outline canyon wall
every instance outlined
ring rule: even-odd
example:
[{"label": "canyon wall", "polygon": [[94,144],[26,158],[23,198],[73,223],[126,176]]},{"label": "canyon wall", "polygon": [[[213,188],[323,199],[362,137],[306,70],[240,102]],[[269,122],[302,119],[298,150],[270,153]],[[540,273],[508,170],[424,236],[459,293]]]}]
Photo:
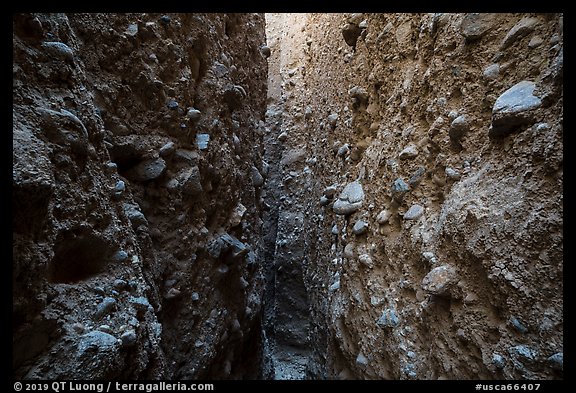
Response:
[{"label": "canyon wall", "polygon": [[[292,298],[311,307],[307,316],[296,315],[300,332],[306,338],[290,337],[292,352],[297,353],[299,341],[307,348],[307,367],[299,372],[309,378],[374,379],[441,379],[562,378],[563,368],[563,16],[556,14],[276,14],[267,16],[268,44],[271,48],[268,123],[280,146],[278,225],[298,230],[276,238],[276,289],[281,278],[297,289]],[[290,325],[292,318],[277,310],[271,317],[276,331]]]},{"label": "canyon wall", "polygon": [[267,67],[261,48],[265,42],[263,14],[15,14],[13,18],[13,371],[15,378],[69,379],[140,378],[190,379],[199,378],[258,378],[261,373],[261,311],[264,276],[257,253],[261,224],[261,191],[266,169],[262,163]]}]

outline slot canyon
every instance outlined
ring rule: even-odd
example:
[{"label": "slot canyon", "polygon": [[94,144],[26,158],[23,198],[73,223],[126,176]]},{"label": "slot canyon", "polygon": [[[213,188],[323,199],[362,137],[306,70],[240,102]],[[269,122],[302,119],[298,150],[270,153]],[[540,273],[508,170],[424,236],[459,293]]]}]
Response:
[{"label": "slot canyon", "polygon": [[314,380],[563,379],[563,14],[554,13],[390,13],[208,14],[180,13],[71,14],[13,13],[12,327],[12,374],[15,379],[209,380],[214,379]]}]

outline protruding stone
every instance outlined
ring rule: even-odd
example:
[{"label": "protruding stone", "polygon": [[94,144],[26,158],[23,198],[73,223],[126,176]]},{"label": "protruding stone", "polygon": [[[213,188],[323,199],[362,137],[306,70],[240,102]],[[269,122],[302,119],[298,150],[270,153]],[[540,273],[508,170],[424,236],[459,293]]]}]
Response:
[{"label": "protruding stone", "polygon": [[472,41],[478,39],[482,36],[489,30],[493,27],[494,19],[494,14],[480,13],[470,13],[465,15],[460,28],[461,34],[465,37],[467,41]]},{"label": "protruding stone", "polygon": [[517,127],[525,124],[529,124],[534,121],[533,111],[541,106],[542,102],[540,98],[533,95],[536,86],[534,82],[528,81],[521,81],[504,92],[496,101],[493,108],[492,117],[492,125],[489,131],[489,136],[494,137],[501,137],[506,136],[512,132]]},{"label": "protruding stone", "polygon": [[135,229],[142,225],[148,226],[148,222],[144,215],[141,211],[139,206],[136,204],[128,203],[124,203],[123,208],[124,212],[129,220],[130,220],[133,228]]},{"label": "protruding stone", "polygon": [[337,235],[339,234],[339,230],[337,225],[336,224],[332,226],[331,232],[333,235]]},{"label": "protruding stone", "polygon": [[199,150],[206,150],[208,147],[210,136],[209,134],[197,134],[196,137],[196,144]]},{"label": "protruding stone", "polygon": [[406,220],[415,220],[421,217],[424,213],[424,207],[420,205],[417,204],[413,204],[409,209],[402,217]]},{"label": "protruding stone", "polygon": [[356,363],[357,364],[361,366],[367,366],[368,364],[368,360],[365,355],[361,352],[357,354]]},{"label": "protruding stone", "polygon": [[376,322],[378,326],[394,328],[394,327],[398,326],[399,322],[399,319],[394,308],[387,308],[389,309],[385,309],[380,317]]},{"label": "protruding stone", "polygon": [[415,158],[418,154],[418,150],[415,144],[410,144],[404,148],[399,154],[399,158],[403,160]]},{"label": "protruding stone", "polygon": [[451,288],[457,283],[457,274],[455,268],[449,265],[442,265],[431,270],[424,278],[422,282],[422,289],[434,295],[443,296],[449,295]]},{"label": "protruding stone", "polygon": [[333,185],[326,187],[323,192],[323,195],[330,199],[332,199],[336,193],[337,189],[338,188],[334,185]]},{"label": "protruding stone", "polygon": [[338,280],[331,285],[330,284],[329,290],[330,292],[334,292],[340,288],[340,281]]},{"label": "protruding stone", "polygon": [[170,141],[161,147],[159,151],[159,155],[162,157],[167,157],[173,154],[175,154],[174,153],[176,149],[174,142]]},{"label": "protruding stone", "polygon": [[551,368],[557,371],[563,371],[563,352],[559,352],[554,354],[547,358],[547,361]]},{"label": "protruding stone", "polygon": [[96,318],[99,319],[109,314],[116,309],[116,305],[117,303],[116,299],[109,297],[105,297],[102,301],[97,307],[97,309],[95,315]]},{"label": "protruding stone", "polygon": [[129,301],[131,305],[135,308],[137,312],[143,313],[147,311],[151,306],[147,298],[142,296],[143,297],[131,297]]},{"label": "protruding stone", "polygon": [[446,167],[445,170],[446,177],[452,180],[458,180],[462,177],[461,176],[460,172],[450,167]]},{"label": "protruding stone", "polygon": [[271,54],[271,50],[268,46],[264,45],[260,47],[260,51],[261,53],[265,58],[269,58]]},{"label": "protruding stone", "polygon": [[510,323],[514,328],[517,331],[522,334],[526,334],[528,331],[528,330],[516,317],[512,316],[510,319]]},{"label": "protruding stone", "polygon": [[494,353],[492,359],[493,364],[494,364],[497,369],[503,369],[505,365],[505,360],[503,356],[497,353]]},{"label": "protruding stone", "polygon": [[125,261],[128,257],[128,253],[127,252],[123,250],[119,250],[112,256],[112,260],[115,262],[121,262]]},{"label": "protruding stone", "polygon": [[362,185],[357,181],[355,181],[347,185],[340,194],[338,198],[335,202],[333,206],[333,210],[336,214],[341,215],[348,215],[356,211],[362,207],[364,196]]},{"label": "protruding stone", "polygon": [[193,108],[189,108],[187,112],[187,117],[192,121],[196,121],[200,119],[201,115],[201,111],[197,109],[192,107]]},{"label": "protruding stone", "polygon": [[358,38],[361,34],[362,30],[357,24],[349,23],[342,29],[342,35],[346,44],[350,46],[351,47],[355,48]]},{"label": "protruding stone", "polygon": [[231,227],[233,227],[238,226],[241,222],[244,215],[247,210],[247,209],[243,204],[239,203],[238,204],[234,209],[232,212],[230,219],[230,223]]},{"label": "protruding stone", "polygon": [[496,80],[499,75],[500,68],[499,64],[495,63],[490,65],[484,69],[483,73],[483,77],[487,80]]},{"label": "protruding stone", "polygon": [[178,182],[182,191],[186,195],[195,196],[200,194],[204,191],[201,182],[201,176],[199,168],[197,166],[193,166],[182,171],[178,176]]},{"label": "protruding stone", "polygon": [[373,266],[373,261],[369,254],[361,254],[358,258],[359,262],[364,265],[370,268],[374,267]]},{"label": "protruding stone", "polygon": [[173,299],[181,296],[181,292],[179,289],[172,287],[174,288],[170,288],[164,297],[166,299]]},{"label": "protruding stone", "polygon": [[428,252],[423,252],[422,255],[430,264],[435,264],[437,263],[437,259],[434,253],[432,252],[426,251]]},{"label": "protruding stone", "polygon": [[320,200],[320,204],[321,206],[325,206],[329,204],[330,200],[325,196],[323,196],[325,195],[321,196]]},{"label": "protruding stone", "polygon": [[346,258],[350,258],[350,259],[355,257],[355,244],[352,242],[348,243],[347,243],[344,249],[344,255]]},{"label": "protruding stone", "polygon": [[133,330],[126,330],[120,337],[120,339],[123,347],[131,347],[135,345],[137,341],[137,336],[135,331]]},{"label": "protruding stone", "polygon": [[255,187],[261,187],[264,183],[264,179],[259,170],[254,166],[251,167],[251,172],[252,182]]},{"label": "protruding stone", "polygon": [[157,159],[146,160],[139,163],[134,168],[130,170],[130,178],[136,181],[142,182],[147,181],[153,180],[159,177],[163,174],[166,169],[166,162],[161,158],[155,158]]},{"label": "protruding stone", "polygon": [[504,38],[501,44],[501,49],[503,50],[507,48],[511,45],[516,41],[527,35],[533,31],[538,22],[538,19],[531,17],[524,17],[513,27],[511,29]]},{"label": "protruding stone", "polygon": [[348,144],[343,144],[338,150],[337,154],[339,157],[343,157],[350,151],[349,146]]},{"label": "protruding stone", "polygon": [[356,235],[361,235],[365,233],[368,229],[368,223],[362,220],[359,220],[354,224],[353,229],[353,233]]},{"label": "protruding stone", "polygon": [[392,197],[397,200],[402,200],[405,194],[409,191],[409,187],[408,186],[402,178],[398,178],[393,182],[392,187]]},{"label": "protruding stone", "polygon": [[41,46],[53,57],[68,61],[72,61],[74,56],[74,52],[69,46],[64,43],[60,42],[44,42]]},{"label": "protruding stone", "polygon": [[287,140],[288,136],[288,134],[286,132],[282,132],[278,137],[277,139],[281,142],[283,142]]},{"label": "protruding stone", "polygon": [[329,123],[332,128],[335,128],[339,117],[337,113],[336,115],[334,112],[334,114],[330,114],[327,118],[328,123]]},{"label": "protruding stone", "polygon": [[392,214],[389,210],[383,210],[377,215],[376,220],[378,223],[378,224],[382,225],[388,222]]},{"label": "protruding stone", "polygon": [[450,126],[449,133],[449,137],[454,141],[458,142],[469,132],[470,128],[467,119],[465,115],[460,115],[453,120]]}]

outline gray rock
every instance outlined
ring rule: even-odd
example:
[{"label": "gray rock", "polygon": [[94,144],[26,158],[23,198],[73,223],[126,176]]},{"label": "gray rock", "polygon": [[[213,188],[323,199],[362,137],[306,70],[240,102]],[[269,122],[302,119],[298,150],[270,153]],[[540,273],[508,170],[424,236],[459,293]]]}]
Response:
[{"label": "gray rock", "polygon": [[452,180],[458,180],[462,177],[461,176],[460,172],[450,167],[446,167],[445,170],[446,177],[447,177]]},{"label": "gray rock", "polygon": [[460,29],[461,34],[465,37],[468,42],[478,39],[493,27],[494,21],[494,14],[478,13],[470,13],[466,14],[461,24]]},{"label": "gray rock", "polygon": [[187,112],[187,117],[192,121],[196,121],[200,119],[201,115],[201,111],[197,109],[192,107],[193,108],[189,108]]},{"label": "gray rock", "polygon": [[119,250],[112,256],[112,260],[115,262],[121,262],[125,261],[128,257],[128,253],[127,252],[123,250]]},{"label": "gray rock", "polygon": [[281,142],[283,142],[287,140],[288,136],[288,134],[286,132],[282,132],[278,137],[277,139]]},{"label": "gray rock", "polygon": [[201,182],[201,176],[199,168],[197,166],[193,166],[182,171],[178,176],[178,182],[183,193],[183,194],[193,196],[199,195],[203,192],[203,188]]},{"label": "gray rock", "polygon": [[102,332],[107,333],[112,335],[113,333],[113,332],[112,328],[108,325],[102,325],[98,327],[97,330]]},{"label": "gray rock", "polygon": [[96,318],[99,319],[109,314],[115,310],[117,302],[116,299],[109,297],[105,297],[102,301],[97,307],[97,309],[95,315]]},{"label": "gray rock", "polygon": [[350,151],[349,146],[348,144],[345,144],[339,148],[337,154],[338,156],[343,157]]},{"label": "gray rock", "polygon": [[331,186],[326,187],[323,192],[323,195],[327,197],[326,198],[332,199],[335,195],[337,190],[337,188],[335,185],[331,185]]},{"label": "gray rock", "polygon": [[359,220],[354,224],[353,229],[353,233],[356,235],[361,235],[365,233],[368,229],[368,223],[362,220]]},{"label": "gray rock", "polygon": [[394,309],[395,308],[387,308],[389,309],[385,309],[380,317],[376,322],[378,326],[394,328],[394,327],[398,326],[399,322],[399,318]]},{"label": "gray rock", "polygon": [[412,188],[416,187],[420,182],[423,176],[426,172],[426,169],[423,167],[419,167],[408,181],[409,186]]},{"label": "gray rock", "polygon": [[75,323],[71,325],[72,330],[77,333],[80,334],[84,333],[86,329],[85,325],[79,322],[75,322]]},{"label": "gray rock", "polygon": [[131,37],[133,37],[137,35],[138,33],[138,25],[136,24],[129,24],[125,32],[125,34]]},{"label": "gray rock", "polygon": [[407,159],[411,159],[415,158],[418,154],[418,150],[415,144],[410,144],[404,148],[399,154],[399,158],[403,160]]},{"label": "gray rock", "polygon": [[369,254],[362,254],[360,255],[359,255],[358,259],[360,263],[370,268],[374,267],[373,266],[373,261]]},{"label": "gray rock", "polygon": [[450,138],[455,141],[459,141],[469,132],[470,128],[467,120],[465,115],[460,115],[453,120],[450,126],[449,133]]},{"label": "gray rock", "polygon": [[118,290],[122,290],[128,287],[128,283],[124,280],[120,279],[116,279],[113,283],[113,287]]},{"label": "gray rock", "polygon": [[378,223],[378,224],[382,225],[388,222],[392,214],[389,210],[383,210],[377,215],[376,219]]},{"label": "gray rock", "polygon": [[431,270],[424,278],[421,286],[425,291],[434,295],[443,296],[448,295],[452,287],[456,284],[458,277],[454,267],[447,265],[442,265]]},{"label": "gray rock", "polygon": [[432,264],[436,264],[437,263],[437,259],[434,253],[432,252],[426,251],[428,252],[423,252],[422,255],[428,262]]},{"label": "gray rock", "polygon": [[487,80],[496,80],[499,75],[500,68],[499,64],[495,63],[490,65],[484,69],[483,73],[483,77]]},{"label": "gray rock", "polygon": [[261,187],[264,183],[264,179],[259,170],[254,166],[251,167],[251,172],[252,182],[255,187]]},{"label": "gray rock", "polygon": [[340,287],[340,281],[338,280],[331,285],[330,284],[329,291],[332,292],[333,292],[339,289]]},{"label": "gray rock", "polygon": [[120,339],[123,347],[131,347],[135,345],[137,341],[137,336],[135,331],[133,330],[126,330],[120,337]]},{"label": "gray rock", "polygon": [[362,207],[364,196],[362,185],[358,181],[354,181],[346,186],[340,194],[338,198],[335,202],[333,206],[333,210],[336,214],[341,215],[348,215],[356,211]]},{"label": "gray rock", "polygon": [[135,308],[137,312],[143,313],[147,311],[151,306],[147,298],[142,296],[143,297],[131,297],[129,301],[131,305]]},{"label": "gray rock", "polygon": [[41,46],[48,54],[56,58],[68,61],[73,61],[74,55],[74,51],[67,45],[61,42],[44,42]]},{"label": "gray rock", "polygon": [[369,99],[369,95],[366,89],[362,87],[358,86],[355,86],[349,90],[349,94],[353,101],[353,108],[357,108],[362,105],[366,105],[367,104]]},{"label": "gray rock", "polygon": [[125,182],[121,180],[120,180],[115,184],[114,191],[117,192],[123,192],[125,189]]},{"label": "gray rock", "polygon": [[424,207],[420,205],[417,204],[413,204],[409,209],[402,217],[406,220],[415,220],[421,217],[424,213]]},{"label": "gray rock", "polygon": [[527,35],[533,31],[538,22],[538,19],[531,17],[524,17],[513,27],[511,29],[504,38],[501,44],[501,50],[506,49],[516,41]]},{"label": "gray rock", "polygon": [[366,29],[368,27],[368,23],[367,20],[365,20],[361,21],[358,25],[358,27],[362,29]]},{"label": "gray rock", "polygon": [[522,334],[526,334],[528,331],[528,330],[516,317],[512,316],[510,319],[510,323],[518,332]]},{"label": "gray rock", "polygon": [[321,196],[320,200],[320,204],[321,206],[325,206],[329,204],[330,200],[330,198],[329,200],[326,196],[322,195],[324,196]]},{"label": "gray rock", "polygon": [[268,46],[264,45],[265,46],[260,47],[260,51],[262,55],[266,58],[269,58],[271,54],[271,50]]},{"label": "gray rock", "polygon": [[197,165],[199,160],[199,156],[197,152],[185,149],[177,149],[174,153],[174,162],[182,162],[187,164],[191,166],[193,166]]},{"label": "gray rock", "polygon": [[191,300],[195,302],[199,301],[200,298],[198,293],[196,292],[192,292],[191,296]]},{"label": "gray rock", "polygon": [[345,247],[343,252],[345,257],[348,258],[354,258],[355,256],[355,243],[351,242],[349,243],[347,243]]},{"label": "gray rock", "polygon": [[559,352],[554,354],[547,358],[548,363],[552,369],[559,371],[563,371],[563,352]]},{"label": "gray rock", "polygon": [[541,36],[535,35],[537,36],[532,37],[528,44],[529,48],[533,49],[536,48],[541,45],[544,41]]},{"label": "gray rock", "polygon": [[529,124],[534,121],[533,111],[541,106],[542,102],[540,98],[533,95],[535,88],[535,83],[530,81],[521,81],[504,92],[496,101],[493,108],[492,117],[492,124],[488,134],[492,137],[499,137],[506,136],[512,132],[517,127],[525,124]]},{"label": "gray rock", "polygon": [[208,147],[210,136],[209,134],[197,134],[196,137],[196,144],[199,150],[206,150]]},{"label": "gray rock", "polygon": [[179,106],[178,102],[172,99],[170,100],[168,100],[167,104],[166,104],[169,109],[173,110],[177,110]]},{"label": "gray rock", "polygon": [[365,355],[361,352],[357,355],[356,362],[356,364],[363,366],[367,366],[369,362]]},{"label": "gray rock", "polygon": [[94,351],[99,353],[112,352],[117,349],[117,339],[113,336],[107,333],[99,331],[93,331],[83,335],[80,340],[78,344],[78,354],[80,358],[83,358],[84,356],[91,357]]},{"label": "gray rock", "polygon": [[169,25],[171,21],[171,17],[167,15],[163,15],[160,17],[160,21],[165,25]]},{"label": "gray rock", "polygon": [[409,187],[404,181],[402,178],[398,178],[393,182],[392,187],[392,197],[397,200],[402,200],[405,194],[409,191]]},{"label": "gray rock", "polygon": [[520,360],[527,361],[532,361],[535,359],[536,355],[535,351],[529,347],[525,345],[518,345],[508,349],[509,354]]},{"label": "gray rock", "polygon": [[133,180],[142,182],[145,181],[149,181],[155,179],[159,177],[163,174],[166,169],[166,162],[161,158],[155,158],[157,159],[146,160],[141,162],[134,167],[130,171],[130,176]]},{"label": "gray rock", "polygon": [[503,369],[505,365],[505,360],[503,356],[497,353],[494,353],[492,359],[492,361],[496,368],[501,369]]},{"label": "gray rock", "polygon": [[335,128],[337,124],[338,118],[339,118],[338,114],[330,114],[327,118],[328,123],[330,124],[332,128]]},{"label": "gray rock", "polygon": [[331,228],[331,232],[333,235],[337,235],[339,234],[339,230],[337,225],[333,225],[332,230]]},{"label": "gray rock", "polygon": [[142,225],[148,226],[148,223],[144,215],[141,211],[139,206],[136,204],[128,203],[124,203],[123,208],[124,212],[129,220],[130,220],[133,228],[135,229]]},{"label": "gray rock", "polygon": [[362,30],[357,24],[349,23],[342,29],[342,35],[346,44],[354,48],[356,47],[356,45],[358,38],[361,34]]}]

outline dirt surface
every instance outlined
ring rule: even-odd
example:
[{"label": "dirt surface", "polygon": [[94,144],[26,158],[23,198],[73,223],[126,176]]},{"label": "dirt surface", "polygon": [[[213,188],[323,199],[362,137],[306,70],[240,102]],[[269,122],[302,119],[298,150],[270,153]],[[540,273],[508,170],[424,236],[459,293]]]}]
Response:
[{"label": "dirt surface", "polygon": [[[550,14],[311,14],[285,15],[267,15],[268,40],[273,52],[269,63],[280,70],[269,77],[269,95],[282,103],[283,119],[279,131],[285,153],[302,156],[282,169],[281,176],[290,176],[279,213],[297,211],[302,213],[301,238],[286,251],[297,251],[306,290],[310,311],[308,378],[377,379],[489,379],[512,378],[543,379],[562,377],[563,337],[563,217],[563,121],[562,81],[563,65],[562,16]],[[522,81],[527,81],[510,92],[503,94]]]},{"label": "dirt surface", "polygon": [[257,378],[260,374],[260,311],[263,286],[262,271],[256,255],[261,223],[260,183],[253,179],[263,171],[262,162],[266,83],[266,61],[259,48],[265,43],[263,15],[80,14],[14,15],[13,112],[13,295],[13,366],[15,378],[67,379],[72,378]]}]

